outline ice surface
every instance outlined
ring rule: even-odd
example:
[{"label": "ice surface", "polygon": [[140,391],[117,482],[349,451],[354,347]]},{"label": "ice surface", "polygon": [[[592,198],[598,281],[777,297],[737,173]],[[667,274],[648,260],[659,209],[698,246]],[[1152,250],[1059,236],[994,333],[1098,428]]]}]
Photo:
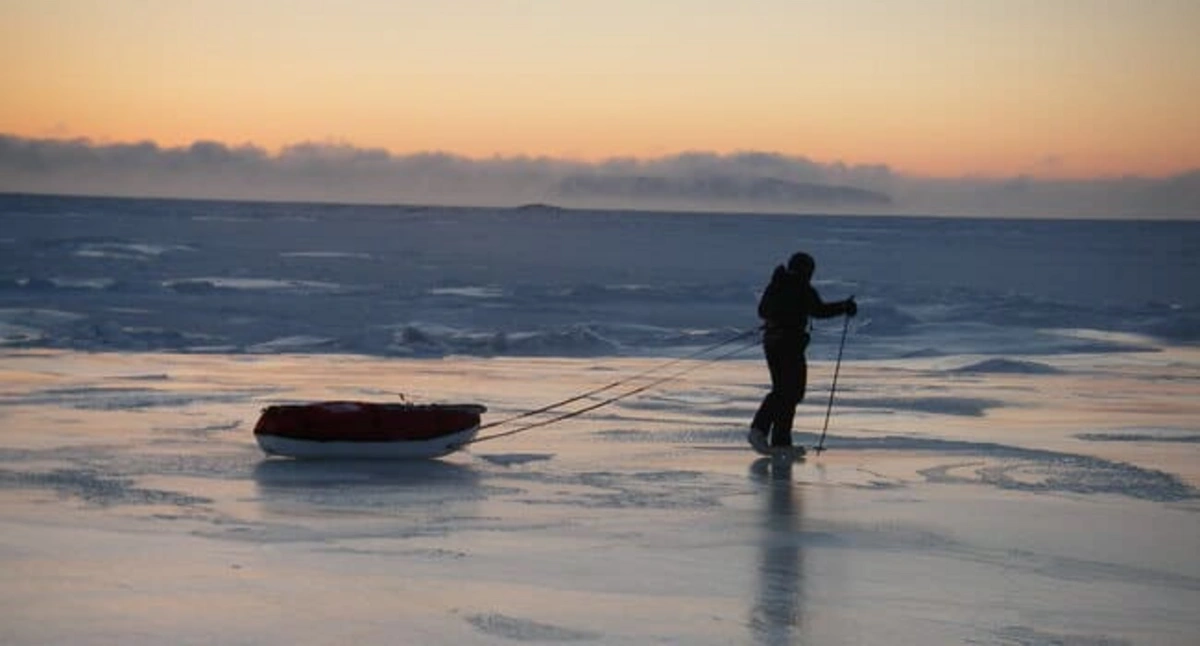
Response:
[{"label": "ice surface", "polygon": [[[1193,644],[1200,629],[1200,348],[1200,227],[1197,223],[801,217],[154,201],[0,195],[0,644],[225,643],[491,644],[533,642],[729,644]],[[479,402],[489,407],[486,424],[622,380],[630,390],[681,367],[697,368],[606,407],[520,434],[484,441],[442,460],[402,463],[265,459],[253,441],[252,426],[265,405],[322,400]],[[818,257],[817,286],[828,300],[856,293],[861,312],[850,327],[825,453],[792,465],[760,459],[746,446],[745,430],[769,380],[753,335],[755,301],[774,265],[799,248]],[[814,325],[807,400],[798,411],[796,439],[811,445],[820,436],[842,323],[836,319]],[[731,340],[721,361],[661,366]],[[615,389],[573,403],[579,409],[626,390]]]},{"label": "ice surface", "polygon": [[[651,369],[660,359],[597,358],[399,360],[337,355],[108,354],[37,350],[7,351],[0,363],[0,565],[0,637],[4,643],[407,643],[440,644],[564,643],[804,643],[1189,644],[1200,627],[1193,612],[1200,600],[1200,473],[1196,443],[1097,441],[1093,437],[1194,436],[1200,398],[1194,398],[1200,354],[1182,348],[1158,353],[1153,364],[1134,354],[1081,359],[1053,374],[1000,371],[956,375],[917,364],[857,362],[840,375],[850,395],[897,402],[953,387],[958,397],[995,402],[975,415],[944,407],[873,409],[836,405],[826,453],[789,466],[758,458],[744,445],[744,426],[765,387],[759,360],[724,361],[588,415],[480,444],[442,460],[412,462],[304,461],[263,458],[250,433],[260,408],[276,402],[343,398],[346,393],[406,392],[415,400],[480,401],[496,419]],[[824,414],[824,399],[816,395],[800,407],[798,440],[813,442]],[[833,367],[819,360],[811,366],[817,392]]]}]

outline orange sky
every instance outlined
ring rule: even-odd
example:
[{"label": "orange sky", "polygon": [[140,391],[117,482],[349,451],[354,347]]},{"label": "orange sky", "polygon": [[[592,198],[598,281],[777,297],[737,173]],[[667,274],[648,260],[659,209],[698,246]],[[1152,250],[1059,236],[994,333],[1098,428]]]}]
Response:
[{"label": "orange sky", "polygon": [[772,151],[827,162],[882,163],[909,174],[944,176],[1029,174],[1054,177],[1174,174],[1200,165],[1200,3],[1193,0],[420,0],[208,0],[204,2],[124,0],[0,0],[0,132],[29,137],[87,137],[99,142],[147,140],[174,146],[203,139],[276,148],[301,141],[339,141],[401,153],[438,150],[473,156],[542,155],[594,160],[614,156],[658,157],[683,151]]}]

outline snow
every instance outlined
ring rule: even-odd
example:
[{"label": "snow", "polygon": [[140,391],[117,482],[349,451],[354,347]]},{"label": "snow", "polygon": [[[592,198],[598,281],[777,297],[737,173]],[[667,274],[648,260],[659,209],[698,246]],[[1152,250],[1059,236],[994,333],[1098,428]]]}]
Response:
[{"label": "snow", "polygon": [[[306,351],[405,356],[517,356],[678,355],[758,324],[753,306],[774,265],[802,247],[819,259],[815,283],[827,300],[857,294],[861,307],[851,359],[986,355],[977,359],[1146,351],[1159,343],[1194,344],[1200,339],[1200,270],[1193,262],[1200,223],[1063,221],[637,213],[431,208],[418,212],[405,207],[150,201],[0,195],[0,227],[7,241],[0,257],[0,320],[6,344],[94,351],[291,352],[297,348],[276,339],[327,339]],[[838,324],[817,325],[812,352],[826,359]],[[59,311],[61,318],[32,319],[21,313]],[[401,339],[410,329],[420,334],[420,345]]]},{"label": "snow", "polygon": [[1056,374],[1059,370],[1044,363],[1032,361],[1021,361],[999,358],[994,358],[981,361],[957,368],[954,372],[963,373],[1003,373],[1026,374]]}]

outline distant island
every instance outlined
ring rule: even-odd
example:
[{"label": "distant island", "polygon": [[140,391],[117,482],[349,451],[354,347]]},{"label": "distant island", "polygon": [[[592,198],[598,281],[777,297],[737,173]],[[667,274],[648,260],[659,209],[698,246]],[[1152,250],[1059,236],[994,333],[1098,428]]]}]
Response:
[{"label": "distant island", "polygon": [[579,174],[568,177],[558,183],[558,194],[568,198],[625,197],[653,200],[695,200],[783,205],[794,204],[812,204],[842,206],[880,206],[892,204],[892,198],[884,193],[842,185],[797,182],[775,178],[744,178],[722,175],[680,178],[638,175]]},{"label": "distant island", "polygon": [[515,211],[522,212],[561,212],[566,210],[565,208],[560,206],[551,204],[537,202],[539,203],[529,203],[520,205],[514,208]]}]

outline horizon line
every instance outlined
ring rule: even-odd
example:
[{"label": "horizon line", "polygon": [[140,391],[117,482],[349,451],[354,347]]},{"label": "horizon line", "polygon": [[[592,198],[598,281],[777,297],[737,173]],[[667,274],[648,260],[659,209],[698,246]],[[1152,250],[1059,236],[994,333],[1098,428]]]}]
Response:
[{"label": "horizon line", "polygon": [[775,210],[676,208],[632,207],[581,207],[542,202],[495,204],[397,202],[335,199],[310,199],[206,197],[116,193],[106,194],[0,190],[0,198],[55,198],[89,200],[135,200],[206,203],[286,205],[340,207],[395,208],[407,210],[441,209],[462,210],[480,210],[570,212],[583,214],[594,213],[620,213],[654,215],[717,216],[742,216],[840,218],[955,220],[1044,221],[1096,222],[1187,223],[1200,224],[1200,220],[1181,219],[1164,216],[1140,216],[1116,217],[1057,215],[1031,215],[1018,213],[981,215],[942,213],[893,212],[879,211],[872,212],[799,210],[791,211]]}]

